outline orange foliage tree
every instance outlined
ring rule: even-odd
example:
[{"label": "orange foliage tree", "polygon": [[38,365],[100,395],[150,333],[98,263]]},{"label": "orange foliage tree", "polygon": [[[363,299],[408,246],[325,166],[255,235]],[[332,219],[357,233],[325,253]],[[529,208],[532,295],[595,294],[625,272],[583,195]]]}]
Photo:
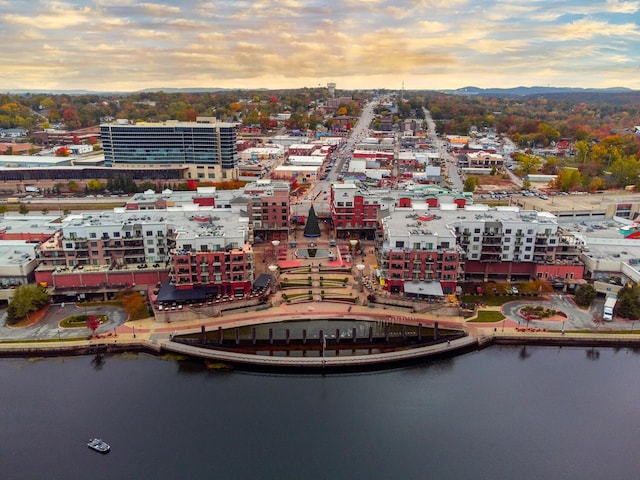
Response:
[{"label": "orange foliage tree", "polygon": [[138,292],[129,289],[116,293],[115,297],[122,305],[129,315],[129,320],[135,320],[148,317],[149,313],[144,297]]}]

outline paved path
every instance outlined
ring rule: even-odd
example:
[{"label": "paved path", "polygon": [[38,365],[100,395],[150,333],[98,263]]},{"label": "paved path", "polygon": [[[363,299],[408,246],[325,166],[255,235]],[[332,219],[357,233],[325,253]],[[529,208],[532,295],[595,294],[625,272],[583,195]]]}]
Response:
[{"label": "paved path", "polygon": [[[635,327],[634,322],[621,320],[610,322],[603,324],[594,322],[594,317],[602,311],[602,302],[594,302],[590,309],[586,310],[577,307],[570,295],[552,295],[546,300],[520,300],[506,303],[502,307],[502,312],[510,322],[510,326],[523,324],[527,323],[518,313],[521,308],[529,305],[534,306],[542,305],[542,306],[560,311],[567,315],[567,319],[564,323],[564,330],[589,330],[598,331],[598,329],[615,330],[630,330]],[[535,328],[542,328],[550,330],[559,330],[563,328],[562,322],[557,321],[539,320],[529,322],[529,326]]]},{"label": "paved path", "polygon": [[122,308],[110,305],[81,308],[74,303],[65,303],[63,308],[62,304],[53,304],[39,323],[25,327],[10,327],[6,325],[6,309],[0,313],[0,340],[32,340],[62,339],[88,337],[91,332],[88,328],[60,328],[59,324],[64,319],[72,316],[85,314],[106,315],[108,319],[97,329],[96,334],[103,334],[114,330],[127,321],[127,314]]}]

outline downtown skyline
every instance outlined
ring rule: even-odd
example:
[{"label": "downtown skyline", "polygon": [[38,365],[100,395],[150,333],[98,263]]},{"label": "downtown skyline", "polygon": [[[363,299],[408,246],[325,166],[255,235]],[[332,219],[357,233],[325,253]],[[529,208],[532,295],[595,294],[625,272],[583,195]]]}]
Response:
[{"label": "downtown skyline", "polygon": [[24,1],[0,0],[0,38],[4,46],[0,57],[5,65],[0,90],[25,89],[82,89],[96,91],[132,91],[150,88],[313,88],[334,81],[339,89],[404,88],[409,89],[453,89],[468,86],[507,88],[519,86],[543,86],[597,88],[620,87],[639,89],[640,28],[637,21],[640,1],[570,1],[559,4],[545,0],[499,2],[487,0],[416,1],[386,0],[333,2],[310,0],[209,1],[187,0],[140,2],[129,0]]}]

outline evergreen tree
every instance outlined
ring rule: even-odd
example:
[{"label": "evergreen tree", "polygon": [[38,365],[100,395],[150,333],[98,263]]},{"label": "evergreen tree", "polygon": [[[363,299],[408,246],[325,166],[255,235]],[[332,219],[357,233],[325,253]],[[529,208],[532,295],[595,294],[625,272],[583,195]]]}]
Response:
[{"label": "evergreen tree", "polygon": [[635,284],[625,286],[618,294],[618,298],[616,303],[615,310],[616,315],[627,319],[636,320],[640,318],[640,286]]},{"label": "evergreen tree", "polygon": [[309,209],[308,217],[305,225],[304,232],[304,237],[311,238],[315,238],[320,237],[321,234],[317,215],[316,214],[313,205]]},{"label": "evergreen tree", "polygon": [[582,285],[576,290],[575,295],[575,300],[578,305],[583,307],[587,307],[591,305],[596,296],[596,292],[595,288],[591,285]]}]

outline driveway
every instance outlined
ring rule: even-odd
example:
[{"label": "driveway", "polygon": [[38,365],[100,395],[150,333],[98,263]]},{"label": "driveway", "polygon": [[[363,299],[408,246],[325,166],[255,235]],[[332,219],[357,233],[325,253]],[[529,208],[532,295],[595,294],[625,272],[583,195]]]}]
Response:
[{"label": "driveway", "polygon": [[[594,316],[602,313],[603,306],[601,301],[596,300],[588,310],[581,309],[575,305],[571,296],[565,295],[558,294],[550,296],[549,300],[520,300],[507,303],[502,306],[502,313],[509,319],[517,323],[527,323],[524,319],[518,315],[518,311],[523,307],[529,305],[535,306],[540,305],[560,311],[567,315],[567,319],[565,322],[565,330],[594,330],[601,326],[594,322]],[[562,328],[561,322],[555,321],[536,320],[529,322],[529,326],[537,328],[543,328],[557,330]],[[632,322],[626,321],[614,321],[605,323],[607,329],[621,330],[630,329],[634,326]]]},{"label": "driveway", "polygon": [[36,324],[25,327],[6,327],[6,308],[0,312],[0,340],[38,340],[62,338],[74,338],[87,337],[91,332],[86,328],[59,328],[59,324],[64,318],[84,314],[106,315],[108,320],[97,329],[95,333],[105,333],[111,331],[126,322],[128,315],[122,308],[110,305],[86,307],[80,307],[74,303],[66,304],[53,304],[43,318]]}]

